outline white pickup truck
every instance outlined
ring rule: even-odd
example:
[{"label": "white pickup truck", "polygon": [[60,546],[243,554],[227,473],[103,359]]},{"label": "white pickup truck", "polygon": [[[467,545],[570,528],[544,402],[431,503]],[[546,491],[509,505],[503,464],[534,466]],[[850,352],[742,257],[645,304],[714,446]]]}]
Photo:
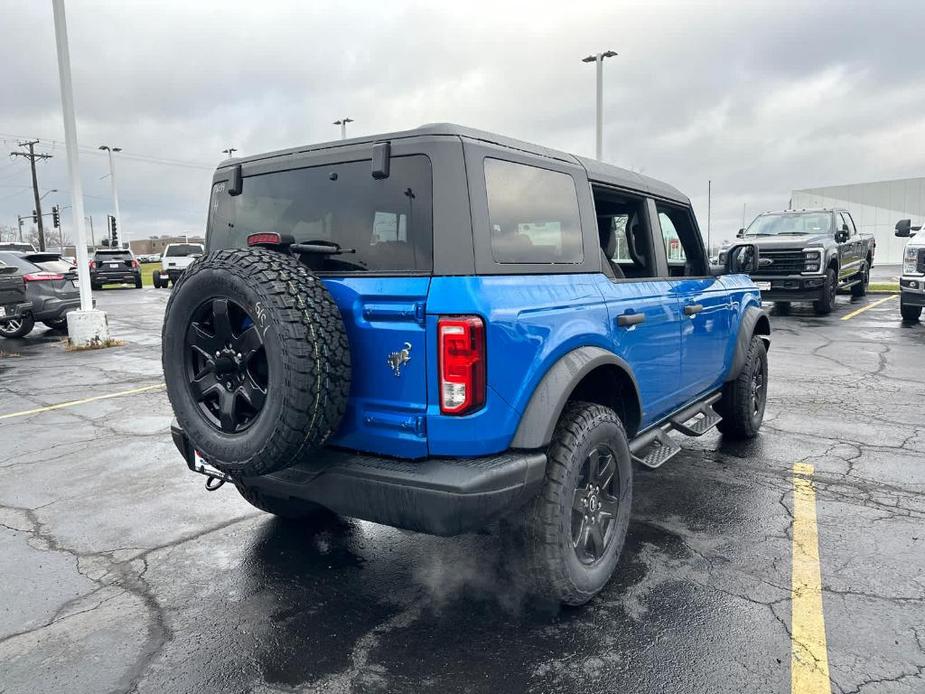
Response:
[{"label": "white pickup truck", "polygon": [[166,288],[171,284],[175,284],[180,275],[193,261],[204,253],[204,245],[197,243],[174,243],[166,245],[161,260],[161,269],[153,272],[153,284],[155,288]]},{"label": "white pickup truck", "polygon": [[897,222],[895,229],[895,236],[908,239],[903,254],[902,274],[900,279],[901,301],[901,314],[904,321],[916,321],[920,319],[922,311],[925,306],[925,233],[921,232],[922,226],[912,227],[909,218]]}]

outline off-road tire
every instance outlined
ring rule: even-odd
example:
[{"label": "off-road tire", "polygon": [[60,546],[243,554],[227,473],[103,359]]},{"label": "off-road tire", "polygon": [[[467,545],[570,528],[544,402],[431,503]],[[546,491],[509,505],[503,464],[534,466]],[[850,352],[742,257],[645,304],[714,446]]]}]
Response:
[{"label": "off-road tire", "polygon": [[[265,249],[217,250],[197,260],[180,276],[168,301],[162,336],[162,359],[168,395],[177,419],[193,445],[212,465],[235,477],[248,477],[271,473],[297,464],[323,444],[338,426],[345,411],[350,385],[350,353],[343,320],[338,308],[320,280],[293,257]],[[186,336],[196,312],[213,299],[225,299],[245,309],[260,332],[266,359],[267,378],[266,395],[260,411],[245,429],[231,433],[218,428],[203,412],[191,391]]]},{"label": "off-road tire", "polygon": [[[630,515],[632,499],[632,464],[625,431],[622,423],[614,411],[601,405],[573,401],[567,405],[561,416],[547,452],[548,459],[544,484],[539,495],[513,517],[506,519],[504,533],[509,555],[515,562],[514,569],[533,595],[567,605],[583,605],[606,586],[617,565],[624,542]],[[599,444],[606,444],[613,453],[619,485],[618,511],[613,520],[614,532],[608,541],[602,556],[591,565],[580,562],[572,543],[572,506],[580,473],[589,452]]]},{"label": "off-road tire", "polygon": [[312,502],[274,496],[252,486],[247,485],[239,481],[235,481],[235,486],[243,498],[255,508],[287,520],[312,520],[320,523],[335,520],[338,516],[328,509]]},{"label": "off-road tire", "polygon": [[778,315],[785,316],[790,314],[791,310],[791,302],[787,301],[778,301],[773,303],[777,314]]},{"label": "off-road tire", "polygon": [[134,283],[134,287],[137,289],[142,289],[143,287],[143,283],[141,275],[139,274],[136,278]]},{"label": "off-road tire", "polygon": [[838,282],[836,272],[833,268],[829,267],[826,271],[825,276],[825,281],[820,299],[813,302],[814,311],[818,315],[827,315],[831,313],[834,308]]},{"label": "off-road tire", "polygon": [[[726,383],[720,399],[713,408],[722,418],[717,427],[724,436],[735,439],[747,439],[756,437],[763,420],[767,399],[768,370],[767,365],[767,353],[764,341],[758,336],[753,335],[742,370],[736,378]],[[756,372],[760,373],[763,392],[756,409],[753,394]]]},{"label": "off-road tire", "polygon": [[64,317],[59,319],[42,321],[47,328],[58,331],[67,329],[67,321],[66,317]]},{"label": "off-road tire", "polygon": [[33,316],[30,313],[17,320],[17,327],[13,329],[11,322],[6,322],[0,323],[0,336],[10,339],[25,337],[33,330],[35,323]]},{"label": "off-road tire", "polygon": [[858,274],[860,281],[858,284],[852,285],[851,290],[851,296],[857,298],[863,297],[867,294],[870,278],[870,273],[867,261],[864,261]]},{"label": "off-road tire", "polygon": [[922,312],[922,306],[912,306],[901,302],[900,310],[902,318],[905,321],[914,322],[920,319]]}]

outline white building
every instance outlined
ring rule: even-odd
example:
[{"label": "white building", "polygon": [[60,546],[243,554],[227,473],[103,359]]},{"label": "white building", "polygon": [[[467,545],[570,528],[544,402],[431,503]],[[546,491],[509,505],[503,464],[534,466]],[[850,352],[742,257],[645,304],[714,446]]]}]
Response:
[{"label": "white building", "polygon": [[795,209],[822,207],[842,207],[848,209],[860,231],[874,234],[877,244],[875,264],[900,264],[905,239],[894,238],[894,226],[899,219],[910,218],[914,226],[925,222],[925,177],[842,185],[792,191],[791,207]]}]

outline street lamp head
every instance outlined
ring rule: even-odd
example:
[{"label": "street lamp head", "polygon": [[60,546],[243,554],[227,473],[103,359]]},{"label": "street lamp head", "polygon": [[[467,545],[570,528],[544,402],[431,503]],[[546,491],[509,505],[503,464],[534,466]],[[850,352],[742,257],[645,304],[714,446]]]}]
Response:
[{"label": "street lamp head", "polygon": [[333,122],[334,125],[341,125],[349,123],[354,122],[354,120],[348,117],[344,118]]},{"label": "street lamp head", "polygon": [[605,58],[615,57],[619,54],[613,50],[609,50],[598,55],[594,55],[588,56],[582,59],[582,62],[588,63],[592,63],[597,61],[600,56],[601,61]]},{"label": "street lamp head", "polygon": [[98,149],[103,150],[107,150],[111,149],[109,147],[105,145],[101,145]]},{"label": "street lamp head", "polygon": [[114,152],[118,152],[122,151],[122,148],[120,147],[113,147],[112,150]]},{"label": "street lamp head", "polygon": [[614,51],[610,50],[609,50],[605,52],[601,55],[605,58],[614,57],[618,55],[618,53]]},{"label": "street lamp head", "polygon": [[586,57],[582,59],[582,63],[583,62],[587,63],[596,62],[597,58],[597,56],[595,55],[591,55]]}]

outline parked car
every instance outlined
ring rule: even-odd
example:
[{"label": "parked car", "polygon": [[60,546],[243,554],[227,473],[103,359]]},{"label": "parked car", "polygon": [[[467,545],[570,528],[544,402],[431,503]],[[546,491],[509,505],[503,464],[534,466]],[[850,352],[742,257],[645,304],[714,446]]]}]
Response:
[{"label": "parked car", "polygon": [[17,338],[25,336],[31,332],[36,322],[41,322],[50,328],[58,330],[65,329],[67,324],[66,313],[79,308],[80,303],[77,274],[75,270],[64,272],[49,271],[26,259],[25,254],[11,251],[0,251],[0,264],[16,268],[16,273],[25,283],[26,299],[31,306],[18,317],[0,325],[0,336],[7,338]]},{"label": "parked car", "polygon": [[827,315],[834,309],[836,293],[840,290],[850,290],[852,296],[859,297],[866,294],[875,253],[873,235],[858,232],[850,213],[842,208],[770,211],[758,215],[747,228],[738,230],[738,238],[754,241],[760,249],[761,267],[751,276],[762,292],[762,300],[773,301],[780,312],[787,312],[792,302],[812,302],[817,315]]},{"label": "parked car", "polygon": [[584,603],[605,586],[617,564],[630,518],[634,462],[656,468],[681,450],[668,432],[699,436],[717,426],[728,437],[755,437],[765,409],[770,325],[754,283],[746,275],[758,262],[755,243],[731,247],[724,272],[711,272],[690,200],[668,184],[592,160],[458,126],[437,125],[315,148],[307,147],[224,163],[215,173],[207,229],[207,254],[179,278],[168,303],[163,334],[163,368],[175,419],[171,433],[190,469],[209,475],[208,487],[229,479],[254,507],[314,524],[331,512],[438,535],[463,533],[502,517],[507,541],[536,594],[570,604]]},{"label": "parked car", "polygon": [[125,249],[97,249],[90,263],[90,275],[91,285],[94,290],[101,289],[104,284],[125,283],[133,284],[138,289],[142,288],[142,281],[140,265],[131,250]]},{"label": "parked car", "polygon": [[26,293],[24,281],[16,266],[6,265],[0,262],[0,327],[7,325],[12,321],[21,321],[23,317],[31,308],[31,303],[26,300]]},{"label": "parked car", "polygon": [[26,252],[21,255],[24,259],[38,266],[43,270],[55,273],[67,273],[76,270],[76,265],[63,256],[57,253],[47,252]]},{"label": "parked car", "polygon": [[897,222],[895,229],[895,236],[908,239],[903,254],[902,275],[900,279],[900,308],[902,318],[907,321],[918,321],[925,306],[925,235],[921,234],[921,226],[912,227],[910,218]]},{"label": "parked car", "polygon": [[160,271],[154,271],[152,277],[155,288],[166,288],[171,284],[175,284],[179,277],[194,260],[202,255],[204,251],[203,245],[198,243],[176,243],[166,245],[161,261],[162,266]]},{"label": "parked car", "polygon": [[31,243],[21,242],[0,242],[0,251],[36,252],[35,248]]}]

